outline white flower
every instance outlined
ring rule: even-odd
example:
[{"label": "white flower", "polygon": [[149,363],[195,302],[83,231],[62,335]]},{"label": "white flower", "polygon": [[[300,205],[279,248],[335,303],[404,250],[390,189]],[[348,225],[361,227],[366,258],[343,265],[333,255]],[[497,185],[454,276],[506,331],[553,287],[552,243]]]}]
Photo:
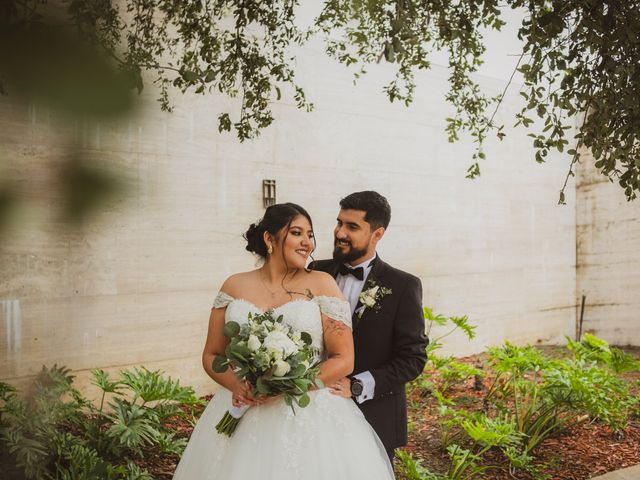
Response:
[{"label": "white flower", "polygon": [[274,372],[274,376],[281,377],[290,371],[290,365],[286,362],[282,360],[277,360],[275,363],[276,368]]},{"label": "white flower", "polygon": [[376,296],[379,289],[379,288],[378,284],[367,291],[368,295],[374,298]]},{"label": "white flower", "polygon": [[363,295],[360,299],[362,304],[370,308],[374,307],[376,302],[375,301],[375,296]]},{"label": "white flower", "polygon": [[247,341],[247,345],[248,347],[251,351],[255,351],[259,349],[261,345],[261,343],[259,339],[256,335],[251,334],[248,339]]},{"label": "white flower", "polygon": [[285,358],[298,351],[298,347],[285,333],[277,331],[271,331],[265,338],[263,343],[266,349],[271,352],[280,351]]}]

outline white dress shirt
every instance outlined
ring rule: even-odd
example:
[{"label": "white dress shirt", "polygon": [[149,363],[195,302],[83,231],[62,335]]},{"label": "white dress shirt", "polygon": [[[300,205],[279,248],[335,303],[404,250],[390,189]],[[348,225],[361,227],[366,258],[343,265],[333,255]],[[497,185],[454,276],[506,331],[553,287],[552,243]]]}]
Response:
[{"label": "white dress shirt", "polygon": [[352,316],[359,301],[359,296],[365,284],[371,268],[371,262],[376,258],[376,254],[371,258],[366,260],[355,266],[345,264],[346,267],[350,269],[354,269],[362,266],[364,271],[362,280],[358,280],[355,276],[350,274],[347,275],[337,274],[336,281],[343,294],[350,304]]},{"label": "white dress shirt", "polygon": [[[337,274],[336,281],[343,294],[350,304],[352,316],[354,312],[359,301],[359,297],[370,273],[373,261],[376,257],[375,253],[374,256],[354,266],[347,264],[344,265],[351,269],[359,267],[363,267],[363,279],[359,280],[354,276],[350,274],[347,275]],[[375,387],[375,380],[369,371],[365,371],[352,377],[359,379],[363,384],[363,391],[361,395],[356,397],[356,401],[360,404],[373,398]]]}]

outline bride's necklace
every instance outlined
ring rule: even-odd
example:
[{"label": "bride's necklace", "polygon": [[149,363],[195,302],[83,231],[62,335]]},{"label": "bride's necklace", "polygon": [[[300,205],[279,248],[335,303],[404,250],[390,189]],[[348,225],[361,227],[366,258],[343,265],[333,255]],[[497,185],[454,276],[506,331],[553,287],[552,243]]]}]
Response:
[{"label": "bride's necklace", "polygon": [[263,277],[262,272],[259,276],[262,283],[265,288],[270,295],[272,299],[275,298],[277,292],[271,290],[268,286],[266,282]]}]

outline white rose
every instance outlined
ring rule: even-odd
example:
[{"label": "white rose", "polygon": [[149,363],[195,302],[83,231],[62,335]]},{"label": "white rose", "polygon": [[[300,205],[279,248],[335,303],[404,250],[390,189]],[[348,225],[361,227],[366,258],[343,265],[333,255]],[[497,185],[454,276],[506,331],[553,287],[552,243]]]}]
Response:
[{"label": "white rose", "polygon": [[374,297],[366,295],[361,298],[361,302],[367,307],[371,308],[375,306],[375,297]]},{"label": "white rose", "polygon": [[258,337],[257,336],[252,334],[253,335],[250,335],[247,341],[247,345],[248,347],[251,351],[255,351],[259,349],[261,345],[261,343]]},{"label": "white rose", "polygon": [[272,331],[265,337],[263,345],[270,351],[279,351],[283,352],[285,358],[292,354],[296,353],[298,349],[296,345],[285,333],[277,331]]},{"label": "white rose", "polygon": [[281,377],[290,371],[290,365],[286,362],[282,360],[277,360],[275,363],[276,368],[274,372],[274,376]]}]

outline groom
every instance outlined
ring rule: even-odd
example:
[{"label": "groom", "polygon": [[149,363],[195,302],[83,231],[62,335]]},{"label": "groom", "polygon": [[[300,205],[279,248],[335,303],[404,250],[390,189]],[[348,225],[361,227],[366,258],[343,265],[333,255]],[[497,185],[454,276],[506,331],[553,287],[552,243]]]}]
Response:
[{"label": "groom", "polygon": [[423,317],[421,281],[416,277],[390,266],[377,255],[376,248],[390,222],[391,210],[386,198],[374,191],[363,191],[350,194],[340,201],[340,208],[334,233],[334,245],[333,260],[316,261],[312,265],[313,269],[327,272],[333,275],[351,306],[355,352],[355,366],[353,374],[330,386],[332,393],[353,398],[382,441],[392,462],[394,449],[407,444],[407,404],[404,385],[421,374],[426,362],[425,348],[428,344]]}]

